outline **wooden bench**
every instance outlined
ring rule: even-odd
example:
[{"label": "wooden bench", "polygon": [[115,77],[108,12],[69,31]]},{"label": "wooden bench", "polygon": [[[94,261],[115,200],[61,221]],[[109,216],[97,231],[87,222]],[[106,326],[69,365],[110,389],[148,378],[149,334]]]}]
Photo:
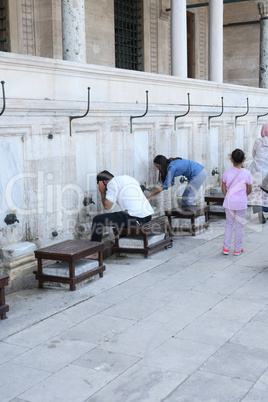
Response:
[{"label": "wooden bench", "polygon": [[[113,246],[113,250],[118,257],[122,252],[129,253],[143,254],[144,258],[148,258],[148,255],[163,248],[167,248],[172,246],[172,241],[169,237],[167,231],[167,225],[165,220],[161,219],[154,219],[149,222],[140,226],[117,229],[119,228],[113,228],[114,233],[115,237],[115,245]],[[144,247],[123,247],[119,245],[120,239],[126,238],[135,240],[141,238]],[[149,237],[155,235],[163,235],[162,239],[150,244]]]},{"label": "wooden bench", "polygon": [[[70,284],[70,290],[75,291],[75,284],[81,281],[97,274],[101,277],[103,277],[103,272],[105,269],[105,265],[103,265],[103,255],[104,243],[80,240],[67,240],[35,251],[35,256],[38,261],[38,271],[34,271],[36,278],[39,282],[39,288],[43,288],[43,282],[50,282]],[[61,261],[69,262],[69,276],[67,277],[43,273],[42,259]],[[88,256],[95,253],[98,253],[98,267],[90,270],[79,275],[76,275],[75,270],[75,262]]]},{"label": "wooden bench", "polygon": [[5,319],[6,318],[6,314],[9,310],[9,305],[5,304],[5,289],[4,289],[8,284],[9,276],[0,276],[0,313],[1,319]]},{"label": "wooden bench", "polygon": [[[175,232],[188,232],[195,236],[197,231],[198,231],[209,226],[209,206],[184,206],[186,207],[176,208],[165,211],[165,214],[168,218],[168,229],[170,234],[173,234]],[[190,219],[190,223],[189,227],[182,226],[176,227],[172,224],[172,218]],[[203,215],[205,216],[205,222],[200,225],[195,225],[195,219]]]},{"label": "wooden bench", "polygon": [[[218,205],[222,206],[223,204],[224,199],[224,195],[222,194],[215,194],[217,195],[213,195],[205,196],[205,202],[206,202],[209,207],[210,205],[211,204]],[[226,216],[224,211],[214,211],[210,209],[209,214],[210,215]]]}]

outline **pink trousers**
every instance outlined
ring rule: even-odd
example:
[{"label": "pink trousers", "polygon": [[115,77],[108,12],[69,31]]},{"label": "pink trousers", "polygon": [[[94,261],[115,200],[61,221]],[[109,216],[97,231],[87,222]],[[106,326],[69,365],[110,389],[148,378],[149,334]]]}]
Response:
[{"label": "pink trousers", "polygon": [[234,227],[234,250],[235,252],[239,252],[241,250],[242,246],[243,237],[244,231],[244,227],[246,219],[246,209],[244,210],[233,210],[225,209],[226,221],[225,228],[224,245],[224,249],[229,250],[231,245],[233,229]]}]

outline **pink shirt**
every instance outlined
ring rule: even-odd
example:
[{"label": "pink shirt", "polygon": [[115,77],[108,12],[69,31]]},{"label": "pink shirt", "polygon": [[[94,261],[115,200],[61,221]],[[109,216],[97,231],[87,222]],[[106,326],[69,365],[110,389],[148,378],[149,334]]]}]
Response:
[{"label": "pink shirt", "polygon": [[232,168],[224,172],[223,177],[223,182],[226,183],[227,192],[223,204],[224,208],[232,210],[240,210],[247,209],[247,194],[246,189],[247,185],[252,185],[252,177],[249,171],[243,168],[239,169],[233,166]]}]

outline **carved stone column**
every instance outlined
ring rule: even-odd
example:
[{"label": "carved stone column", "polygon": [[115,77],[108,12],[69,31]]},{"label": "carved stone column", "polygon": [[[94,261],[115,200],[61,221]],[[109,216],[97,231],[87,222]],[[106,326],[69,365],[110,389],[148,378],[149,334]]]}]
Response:
[{"label": "carved stone column", "polygon": [[187,78],[187,40],[186,17],[186,0],[171,0],[171,53],[172,75],[184,78]]},{"label": "carved stone column", "polygon": [[268,88],[268,1],[264,1],[260,2],[257,2],[259,10],[260,16],[260,56],[259,77],[259,86],[263,88]]},{"label": "carved stone column", "polygon": [[86,63],[86,46],[85,23],[85,13],[84,0],[62,0],[62,24],[63,46],[63,60],[75,61],[83,63]]},{"label": "carved stone column", "polygon": [[221,83],[223,82],[223,0],[210,0],[209,5],[209,80],[214,81]]}]

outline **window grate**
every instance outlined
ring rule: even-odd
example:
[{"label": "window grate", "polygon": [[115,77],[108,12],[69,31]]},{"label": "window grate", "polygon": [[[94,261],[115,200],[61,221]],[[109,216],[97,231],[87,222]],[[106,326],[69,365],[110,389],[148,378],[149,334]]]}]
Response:
[{"label": "window grate", "polygon": [[142,0],[114,0],[114,10],[115,32],[115,67],[120,68],[142,71]]},{"label": "window grate", "polygon": [[0,51],[7,51],[7,27],[6,8],[6,0],[0,0]]}]

